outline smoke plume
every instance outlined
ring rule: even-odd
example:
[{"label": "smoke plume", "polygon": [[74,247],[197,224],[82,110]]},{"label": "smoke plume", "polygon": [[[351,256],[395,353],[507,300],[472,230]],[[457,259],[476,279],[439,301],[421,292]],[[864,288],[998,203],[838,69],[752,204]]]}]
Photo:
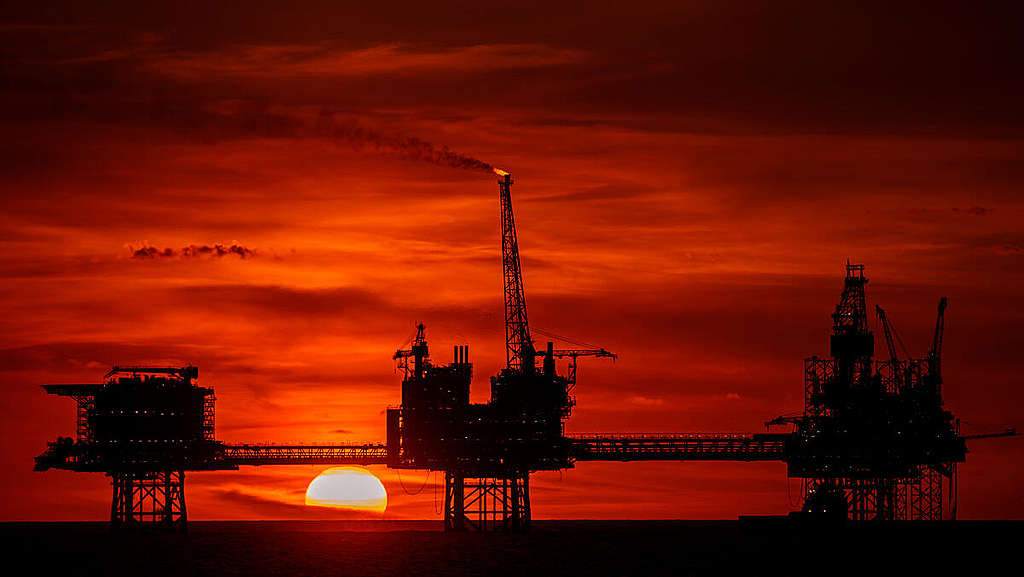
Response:
[{"label": "smoke plume", "polygon": [[437,165],[469,170],[492,171],[493,167],[490,163],[456,152],[444,146],[437,146],[415,137],[399,137],[387,136],[358,124],[354,119],[337,119],[331,112],[323,111],[317,124],[317,135],[323,137],[348,142],[357,150],[372,152],[404,159],[424,161]]}]

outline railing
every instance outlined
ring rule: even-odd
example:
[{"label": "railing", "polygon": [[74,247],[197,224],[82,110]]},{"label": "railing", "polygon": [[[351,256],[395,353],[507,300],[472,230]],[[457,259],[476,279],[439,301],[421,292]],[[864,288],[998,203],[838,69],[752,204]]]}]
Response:
[{"label": "railing", "polygon": [[714,440],[733,439],[737,440],[752,439],[754,435],[746,433],[570,433],[565,435],[568,439],[583,440],[599,440],[603,439],[618,440],[652,440],[657,441],[664,440],[668,441],[675,440]]},{"label": "railing", "polygon": [[[568,435],[571,458],[576,461],[715,460],[744,461],[767,460],[782,460],[788,434],[686,433],[636,433],[618,434],[589,433]],[[223,444],[213,458],[201,463],[195,462],[186,469],[218,469],[265,465],[372,465],[389,463],[387,446],[379,443],[324,445],[289,444]],[[37,471],[52,468],[68,468],[76,470],[105,470],[104,463],[92,460],[82,463],[78,455],[88,446],[76,445],[77,450],[51,443],[49,449],[37,459]]]},{"label": "railing", "polygon": [[244,444],[242,445],[224,445],[221,460],[229,465],[301,465],[305,464],[324,465],[342,465],[349,464],[358,465],[387,464],[387,447],[382,444],[344,445],[272,445]]},{"label": "railing", "polygon": [[783,460],[785,443],[788,434],[761,434],[757,435],[730,433],[715,434],[705,433],[661,434],[655,433],[599,434],[576,434],[567,436],[572,443],[571,452],[576,461],[632,461],[655,460],[713,460],[746,461]]}]

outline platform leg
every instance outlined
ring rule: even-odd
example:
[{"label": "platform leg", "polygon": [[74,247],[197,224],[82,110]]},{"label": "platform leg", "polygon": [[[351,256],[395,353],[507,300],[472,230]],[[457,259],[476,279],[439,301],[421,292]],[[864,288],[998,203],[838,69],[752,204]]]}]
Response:
[{"label": "platform leg", "polygon": [[529,530],[531,519],[529,491],[529,473],[520,473],[499,477],[467,477],[463,474],[446,472],[445,531],[478,531],[482,532],[497,531],[515,532]]},{"label": "platform leg", "polygon": [[184,470],[171,471],[145,472],[120,472],[111,474],[112,482],[111,528],[115,530],[125,530],[151,528],[169,531],[184,531],[187,526],[187,518],[184,491]]}]

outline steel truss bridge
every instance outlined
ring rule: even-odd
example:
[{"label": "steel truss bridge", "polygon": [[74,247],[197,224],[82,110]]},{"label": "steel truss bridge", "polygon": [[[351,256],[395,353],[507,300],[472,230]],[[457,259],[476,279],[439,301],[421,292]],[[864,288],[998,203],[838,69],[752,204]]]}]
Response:
[{"label": "steel truss bridge", "polygon": [[785,434],[690,433],[666,434],[637,433],[633,434],[570,434],[572,461],[646,461],[659,460],[682,461],[766,461],[783,460],[785,440],[791,435]]},{"label": "steel truss bridge", "polygon": [[[789,434],[689,433],[664,434],[651,433],[608,434],[603,433],[579,433],[566,435],[570,443],[571,462],[586,461],[779,461],[783,459],[785,441]],[[387,465],[389,461],[386,444],[303,445],[248,444],[225,444],[218,460],[226,467],[273,465]]]},{"label": "steel truss bridge", "polygon": [[[784,446],[789,434],[693,433],[613,433],[576,433],[565,436],[570,446],[570,462],[595,461],[779,461],[784,459]],[[243,466],[323,465],[386,465],[390,463],[387,445],[378,443],[347,444],[222,444],[209,469],[232,469]],[[50,463],[54,467],[65,466],[81,470],[88,466],[69,455],[60,463]]]},{"label": "steel truss bridge", "polygon": [[365,465],[387,464],[387,449],[385,444],[336,445],[287,445],[253,444],[228,444],[224,446],[219,460],[225,465],[231,467],[254,465]]}]

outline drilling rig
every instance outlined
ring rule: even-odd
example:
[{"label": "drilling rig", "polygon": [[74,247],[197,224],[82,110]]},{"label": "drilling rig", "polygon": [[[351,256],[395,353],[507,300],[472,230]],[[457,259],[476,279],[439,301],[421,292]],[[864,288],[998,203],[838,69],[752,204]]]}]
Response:
[{"label": "drilling rig", "polygon": [[[506,367],[490,379],[492,399],[486,404],[470,404],[469,393],[472,370],[467,346],[456,346],[452,364],[437,367],[430,361],[424,327],[419,324],[410,349],[397,351],[394,357],[405,361],[401,408],[388,410],[388,430],[389,465],[393,467],[440,470],[445,472],[445,529],[451,531],[480,530],[526,530],[530,524],[529,476],[532,471],[562,469],[572,467],[571,441],[564,436],[564,423],[571,412],[577,360],[581,356],[615,357],[604,349],[554,349],[553,342],[548,342],[545,350],[538,353],[531,338],[510,189],[513,182],[509,173],[498,170],[505,321]],[[556,374],[555,358],[571,358],[569,378]]]},{"label": "drilling rig", "polygon": [[[899,359],[894,340],[900,342],[883,308],[875,308],[887,343],[889,360],[873,362],[874,336],[868,326],[863,265],[847,263],[843,294],[832,316],[833,326],[830,342],[830,358],[809,357],[805,362],[805,406],[803,416],[787,421],[796,426],[785,450],[789,476],[806,480],[805,513],[833,514],[855,520],[942,520],[944,483],[951,516],[955,516],[955,479],[957,463],[965,461],[966,443],[952,414],[944,409],[941,394],[940,355],[946,298],[940,300],[933,346],[926,359]],[[779,424],[788,420],[779,418],[768,424]]]},{"label": "drilling rig", "polygon": [[102,384],[71,384],[43,385],[47,393],[74,398],[77,404],[77,435],[75,439],[61,438],[48,444],[47,451],[36,458],[36,470],[55,468],[89,472],[105,472],[112,479],[111,525],[115,529],[143,526],[154,526],[173,531],[185,529],[187,521],[184,487],[186,470],[236,469],[235,465],[222,459],[223,445],[214,439],[214,390],[197,385],[198,368],[189,366],[180,368],[166,367],[115,367],[106,374]]}]

